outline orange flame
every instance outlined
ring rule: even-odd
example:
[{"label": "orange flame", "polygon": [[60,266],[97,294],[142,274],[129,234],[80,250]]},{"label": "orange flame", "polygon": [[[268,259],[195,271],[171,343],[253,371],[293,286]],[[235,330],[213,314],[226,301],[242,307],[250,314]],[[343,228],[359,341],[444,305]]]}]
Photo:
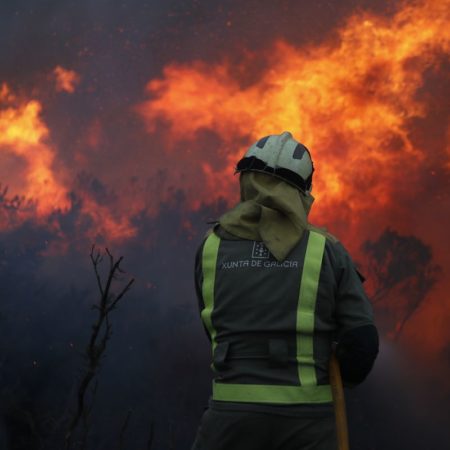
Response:
[{"label": "orange flame", "polygon": [[80,77],[76,72],[72,70],[66,69],[60,66],[56,66],[53,72],[56,78],[56,91],[61,92],[74,93],[76,85],[78,85],[80,81]]},{"label": "orange flame", "polygon": [[[34,203],[36,216],[33,211],[21,211],[24,220],[31,213],[35,219],[46,220],[50,214],[58,210],[67,211],[72,207],[68,194],[70,190],[67,170],[57,159],[57,152],[48,144],[49,130],[41,117],[42,104],[36,100],[19,101],[11,92],[7,85],[3,84],[0,90],[0,183],[9,187],[11,191]],[[115,218],[108,205],[101,205],[96,202],[86,193],[81,193],[82,201],[82,212],[90,216],[94,224],[89,233],[91,238],[101,235],[108,239],[114,240],[128,238],[135,234],[134,228],[130,225],[127,217]],[[0,228],[5,229],[11,224],[1,223]]]},{"label": "orange flame", "polygon": [[42,106],[38,101],[34,100],[22,102],[15,101],[14,97],[7,86],[3,85],[0,97],[0,157],[6,170],[1,172],[1,179],[3,183],[9,185],[13,191],[19,192],[27,198],[37,201],[37,215],[46,215],[57,209],[67,209],[69,205],[66,196],[67,192],[61,181],[56,177],[53,166],[55,157],[55,153],[45,140],[50,132],[40,116]]},{"label": "orange flame", "polygon": [[[418,162],[425,159],[426,149],[415,147],[408,130],[411,119],[426,115],[426,106],[415,98],[423,83],[425,70],[439,64],[441,55],[449,49],[450,31],[448,24],[450,5],[448,0],[428,0],[403,5],[392,18],[379,17],[368,13],[353,14],[339,32],[339,41],[300,49],[279,40],[264,56],[269,62],[269,69],[261,73],[258,82],[248,87],[240,87],[230,63],[211,65],[200,61],[189,65],[171,64],[164,69],[163,78],[151,80],[147,85],[147,91],[151,98],[137,107],[150,133],[154,132],[159,121],[165,122],[170,132],[169,139],[171,144],[196,138],[200,130],[211,129],[225,142],[224,147],[231,147],[237,138],[247,138],[248,144],[263,136],[288,130],[311,149],[317,169],[313,190],[320,196],[319,213],[323,220],[336,219],[336,205],[347,199],[341,211],[351,223],[351,212],[361,213],[389,206],[399,186],[396,181],[399,170],[408,175],[408,184],[413,184],[420,168]],[[229,183],[233,169],[246,147],[236,147],[226,155],[227,165],[224,170],[214,170],[210,161],[217,159],[218,149],[211,149],[211,158],[203,162],[203,170],[211,190],[204,190],[204,200],[218,195],[235,196]]]}]

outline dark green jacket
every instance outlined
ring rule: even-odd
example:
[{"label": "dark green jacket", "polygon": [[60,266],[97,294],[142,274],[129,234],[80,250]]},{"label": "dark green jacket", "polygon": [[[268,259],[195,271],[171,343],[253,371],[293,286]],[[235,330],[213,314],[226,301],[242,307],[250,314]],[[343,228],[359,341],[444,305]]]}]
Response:
[{"label": "dark green jacket", "polygon": [[[262,243],[237,238],[216,226],[214,232],[216,236],[217,254],[215,265],[205,270],[204,241],[197,252],[195,278],[200,310],[209,337],[213,343],[213,367],[215,374],[213,398],[219,401],[292,405],[296,404],[327,403],[332,400],[329,389],[328,366],[334,340],[346,345],[338,345],[338,354],[344,379],[347,384],[356,384],[362,381],[371,369],[378,350],[378,338],[373,322],[372,308],[362,286],[362,280],[345,248],[338,242],[313,233],[314,237],[324,240],[319,269],[317,291],[313,299],[299,300],[308,241],[311,232],[306,232],[297,246],[281,264],[275,260]],[[205,295],[208,289],[213,293],[213,306],[208,307]],[[213,286],[205,286],[205,276]]]}]

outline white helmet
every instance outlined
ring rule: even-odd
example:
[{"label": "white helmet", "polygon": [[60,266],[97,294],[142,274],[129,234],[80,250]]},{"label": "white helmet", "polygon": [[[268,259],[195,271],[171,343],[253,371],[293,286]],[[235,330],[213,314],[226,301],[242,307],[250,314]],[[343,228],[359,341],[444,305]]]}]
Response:
[{"label": "white helmet", "polygon": [[266,136],[258,141],[249,148],[244,156],[238,163],[236,168],[236,172],[254,171],[267,173],[280,178],[304,192],[311,191],[312,183],[312,177],[314,169],[310,153],[308,149],[302,144],[295,140],[290,132],[283,132],[282,134]]}]

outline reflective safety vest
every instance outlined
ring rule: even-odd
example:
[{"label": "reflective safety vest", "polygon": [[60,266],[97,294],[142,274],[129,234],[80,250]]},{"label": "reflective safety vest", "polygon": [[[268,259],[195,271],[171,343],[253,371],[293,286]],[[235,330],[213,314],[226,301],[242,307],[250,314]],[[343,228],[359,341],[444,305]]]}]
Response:
[{"label": "reflective safety vest", "polygon": [[317,295],[326,240],[324,236],[314,231],[305,232],[299,244],[283,262],[276,261],[262,242],[222,239],[214,233],[210,234],[204,243],[202,255],[202,295],[205,306],[200,315],[211,339],[213,359],[212,367],[215,373],[213,384],[213,400],[235,402],[278,404],[332,403],[327,367],[331,352],[332,334],[330,330],[321,331],[317,329],[318,318],[316,312]]}]

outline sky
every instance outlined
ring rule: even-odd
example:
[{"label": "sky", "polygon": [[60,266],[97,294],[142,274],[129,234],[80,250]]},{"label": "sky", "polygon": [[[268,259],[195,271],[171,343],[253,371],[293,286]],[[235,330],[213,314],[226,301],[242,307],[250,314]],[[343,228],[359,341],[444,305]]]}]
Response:
[{"label": "sky", "polygon": [[[91,443],[99,448],[111,445],[106,431],[110,423],[121,423],[128,407],[134,411],[129,422],[130,446],[143,446],[150,421],[154,420],[155,444],[167,449],[167,439],[178,449],[188,448],[208,393],[208,348],[198,316],[192,280],[193,257],[209,224],[239,200],[234,167],[248,146],[263,136],[288,130],[311,150],[315,168],[311,222],[325,227],[344,243],[365,275],[384,344],[379,365],[365,387],[349,394],[349,404],[360,424],[353,426],[356,448],[390,448],[381,424],[390,396],[374,397],[380,384],[397,392],[401,417],[409,402],[429,412],[435,386],[449,398],[450,310],[448,306],[450,247],[448,235],[450,171],[448,86],[449,1],[178,1],[1,1],[0,10],[0,324],[3,351],[2,376],[5,401],[1,408],[0,442],[12,449],[25,429],[28,448],[36,448],[48,421],[44,409],[53,417],[70,408],[70,395],[82,365],[79,358],[94,318],[89,307],[97,298],[89,255],[92,244],[124,256],[124,267],[137,281],[115,316],[109,350],[101,370]],[[409,420],[432,429],[437,443],[441,435],[420,414]],[[398,388],[399,379],[414,368],[407,393]],[[427,433],[410,438],[413,443],[428,438]],[[363,405],[384,412],[379,416],[368,412]],[[172,385],[182,371],[185,375],[176,389]],[[432,416],[440,423],[439,401]],[[385,371],[395,360],[396,370]],[[33,426],[22,416],[33,417]]]}]

